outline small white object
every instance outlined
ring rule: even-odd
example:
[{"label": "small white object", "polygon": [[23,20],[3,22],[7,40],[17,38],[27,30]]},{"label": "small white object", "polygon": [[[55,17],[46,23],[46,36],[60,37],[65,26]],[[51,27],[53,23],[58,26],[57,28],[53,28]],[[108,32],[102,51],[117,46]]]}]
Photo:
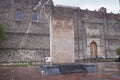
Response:
[{"label": "small white object", "polygon": [[43,69],[41,72],[42,76],[44,73]]},{"label": "small white object", "polygon": [[51,62],[51,57],[45,57],[45,62]]}]

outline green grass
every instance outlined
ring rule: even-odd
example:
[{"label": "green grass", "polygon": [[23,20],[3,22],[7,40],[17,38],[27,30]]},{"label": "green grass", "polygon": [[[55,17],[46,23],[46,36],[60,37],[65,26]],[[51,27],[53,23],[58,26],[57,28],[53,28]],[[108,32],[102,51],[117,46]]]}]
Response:
[{"label": "green grass", "polygon": [[31,64],[33,63],[27,64],[21,64],[23,63],[19,64],[15,63],[17,64],[3,64],[5,65],[1,64],[0,63],[0,67],[21,67],[34,66],[38,66],[40,64]]},{"label": "green grass", "polygon": [[88,59],[82,60],[78,60],[75,62],[86,62],[84,63],[91,62],[114,62],[118,59],[116,58],[109,58],[107,59],[102,59],[94,60]]},{"label": "green grass", "polygon": [[115,58],[109,58],[107,59],[101,59],[97,61],[99,62],[112,62],[118,60]]},{"label": "green grass", "polygon": [[120,63],[118,66],[118,69],[120,69]]},{"label": "green grass", "polygon": [[[39,64],[46,64],[42,62],[38,64],[30,62],[28,63],[21,63],[7,64],[0,64],[0,67],[21,67],[34,66],[39,66]],[[92,60],[86,60],[88,59],[84,60],[77,60],[75,61],[79,63],[80,62],[86,63],[91,62],[114,62],[118,59],[116,58],[108,58],[110,59],[106,59]],[[120,69],[120,64],[119,67]]]}]

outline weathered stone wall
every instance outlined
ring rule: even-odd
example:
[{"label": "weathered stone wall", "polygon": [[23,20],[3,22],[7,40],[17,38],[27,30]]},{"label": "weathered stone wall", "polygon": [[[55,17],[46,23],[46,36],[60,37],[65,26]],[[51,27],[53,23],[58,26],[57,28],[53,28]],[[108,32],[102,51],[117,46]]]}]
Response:
[{"label": "weathered stone wall", "polygon": [[1,44],[2,48],[6,48],[11,49],[11,48],[20,49],[49,49],[50,45],[49,43],[50,39],[49,40],[49,35],[45,35],[39,34],[40,35],[34,34],[25,34],[27,35],[23,34],[16,34],[18,33],[14,34],[10,34],[10,33],[6,35],[6,40]]},{"label": "weathered stone wall", "polygon": [[60,19],[62,18],[57,19],[53,17],[52,19],[52,23],[50,31],[51,31],[50,39],[51,41],[49,42],[51,42],[50,46],[51,48],[50,52],[52,61],[52,63],[56,64],[57,63],[73,63],[75,62],[74,55],[74,20],[72,19],[66,19],[64,18]]},{"label": "weathered stone wall", "polygon": [[[63,17],[71,17],[73,18],[75,22],[74,23],[74,28],[75,44],[75,59],[77,60],[86,58],[86,59],[91,57],[90,49],[90,45],[92,41],[95,41],[97,45],[97,55],[98,57],[107,58],[113,58],[117,57],[115,50],[120,46],[119,42],[120,40],[120,23],[119,25],[120,20],[120,16],[119,14],[107,13],[106,14],[106,10],[100,10],[106,8],[101,8],[98,12],[96,11],[82,10],[77,7],[61,6],[56,6],[55,9],[56,16]],[[117,30],[116,32],[114,28],[116,23],[118,27]],[[62,13],[63,12],[65,13]]]},{"label": "weathered stone wall", "polygon": [[[0,22],[2,22],[7,30],[6,39],[1,45],[0,43],[0,62],[7,62],[36,61],[42,61],[44,57],[49,56],[50,56],[50,15],[59,20],[63,18],[68,19],[73,19],[74,23],[74,36],[75,56],[74,56],[76,60],[78,60],[91,57],[90,48],[90,42],[95,41],[97,45],[97,53],[98,57],[109,58],[113,58],[117,57],[115,50],[120,46],[120,14],[106,13],[106,12],[105,8],[102,8],[98,11],[81,10],[81,9],[77,7],[59,6],[53,6],[52,0],[47,1],[49,0],[1,0],[0,1]],[[20,21],[16,21],[15,17],[17,9],[21,11],[23,15],[22,19]],[[36,12],[38,16],[37,15],[38,20],[36,21],[32,21],[31,17],[34,10]],[[43,4],[47,2],[49,4],[47,6]],[[94,35],[94,31],[95,33],[97,35]],[[45,6],[44,8],[42,7]]]},{"label": "weathered stone wall", "polygon": [[[0,0],[0,20],[4,25],[7,31],[6,38],[6,39],[0,46],[0,62],[21,62],[42,61],[46,56],[50,56],[50,52],[49,54],[50,48],[50,39],[49,20],[50,22],[49,18],[51,14],[51,8],[53,5],[52,1],[50,0],[47,2],[49,0]],[[19,10],[22,12],[22,19],[20,20],[16,20],[16,11]],[[37,14],[37,21],[32,21],[32,13],[34,10]],[[46,2],[46,6],[45,4]]]},{"label": "weathered stone wall", "polygon": [[41,49],[37,50],[38,49],[34,50],[36,49],[30,50],[26,50],[28,49],[22,50],[15,49],[17,50],[13,49],[1,49],[0,51],[0,55],[1,59],[0,57],[0,62],[5,63],[7,62],[12,63],[10,62],[14,63],[12,62],[17,63],[32,62],[37,62],[44,61],[44,59],[46,56],[50,56],[49,53],[51,51],[47,50],[41,50],[43,49],[39,50]]},{"label": "weathered stone wall", "polygon": [[106,52],[107,54],[106,55],[109,59],[109,57],[112,58],[117,57],[116,52],[116,50],[119,46],[120,48],[120,42],[119,44],[120,40],[120,23],[119,25],[120,21],[120,15],[119,14],[117,15],[113,14],[109,14],[107,15],[106,16],[106,25],[108,25],[104,28],[106,29],[105,34],[106,38],[105,36],[106,44]]},{"label": "weathered stone wall", "polygon": [[[50,53],[52,56],[51,55],[52,59],[52,62],[55,63],[73,63],[75,61],[74,54],[74,48],[75,50],[74,45],[74,21],[75,23],[74,18],[74,16],[71,16],[74,15],[75,14],[71,12],[74,12],[73,10],[69,8],[69,9],[58,7],[54,7],[52,18],[51,33],[51,49]],[[71,13],[72,13],[72,15],[70,14]],[[64,12],[66,13],[63,13]]]},{"label": "weathered stone wall", "polygon": [[[89,51],[90,44],[93,40],[94,41],[97,43],[97,49],[98,47],[97,51],[98,57],[109,58],[113,58],[117,57],[116,53],[116,49],[120,46],[119,41],[120,41],[119,37],[120,39],[120,26],[119,22],[120,16],[119,14],[115,14],[109,13],[111,14],[106,13],[91,11],[86,11],[85,15],[86,14],[89,16],[84,16],[80,19],[82,19],[84,23],[84,28],[86,28],[85,31],[86,29],[86,34],[87,32],[87,28],[90,28],[92,29],[93,27],[93,30],[96,29],[96,31],[94,31],[93,36],[89,36],[87,35],[87,51],[89,52],[86,52],[89,58],[89,54],[91,53],[89,53],[90,49]],[[113,28],[115,24],[119,24],[118,25],[117,33]],[[95,35],[96,33],[94,32],[97,32],[97,34],[99,30],[99,34],[100,35]],[[90,33],[88,34],[92,35],[92,30],[90,30]],[[109,43],[113,43],[114,45],[109,44]],[[114,42],[109,42],[112,40]],[[112,46],[112,48],[108,48],[111,46]],[[96,40],[97,39],[99,40]],[[116,40],[118,41],[115,41]]]}]

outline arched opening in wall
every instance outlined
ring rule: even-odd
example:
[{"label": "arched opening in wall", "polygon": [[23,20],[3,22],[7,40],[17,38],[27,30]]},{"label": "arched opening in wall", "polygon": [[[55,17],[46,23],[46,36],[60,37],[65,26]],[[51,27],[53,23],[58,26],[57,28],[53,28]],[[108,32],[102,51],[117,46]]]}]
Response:
[{"label": "arched opening in wall", "polygon": [[33,11],[35,12],[32,12],[32,22],[37,22],[38,18],[37,20],[38,15],[37,17],[37,12]]},{"label": "arched opening in wall", "polygon": [[21,10],[17,10],[15,16],[16,21],[22,21],[23,17],[23,14]]},{"label": "arched opening in wall", "polygon": [[97,58],[97,45],[95,41],[93,41],[92,43],[91,41],[90,48],[91,58]]}]

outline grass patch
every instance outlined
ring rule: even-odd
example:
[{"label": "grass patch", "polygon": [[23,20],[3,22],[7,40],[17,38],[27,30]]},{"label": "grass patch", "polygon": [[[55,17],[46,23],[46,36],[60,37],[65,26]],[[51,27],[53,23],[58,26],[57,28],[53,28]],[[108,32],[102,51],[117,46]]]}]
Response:
[{"label": "grass patch", "polygon": [[118,66],[118,69],[120,69],[120,63]]},{"label": "grass patch", "polygon": [[116,60],[116,58],[110,58],[106,59],[101,59],[99,60],[98,58],[98,62],[115,62]]},{"label": "grass patch", "polygon": [[92,62],[116,62],[117,58],[109,58],[105,59],[88,59],[80,60],[76,60],[76,62],[85,62],[83,63]]},{"label": "grass patch", "polygon": [[34,66],[38,66],[40,64],[36,64],[28,63],[30,64],[24,63],[26,64],[20,63],[22,64],[17,63],[13,64],[3,64],[5,65],[1,64],[0,67],[21,67]]}]

